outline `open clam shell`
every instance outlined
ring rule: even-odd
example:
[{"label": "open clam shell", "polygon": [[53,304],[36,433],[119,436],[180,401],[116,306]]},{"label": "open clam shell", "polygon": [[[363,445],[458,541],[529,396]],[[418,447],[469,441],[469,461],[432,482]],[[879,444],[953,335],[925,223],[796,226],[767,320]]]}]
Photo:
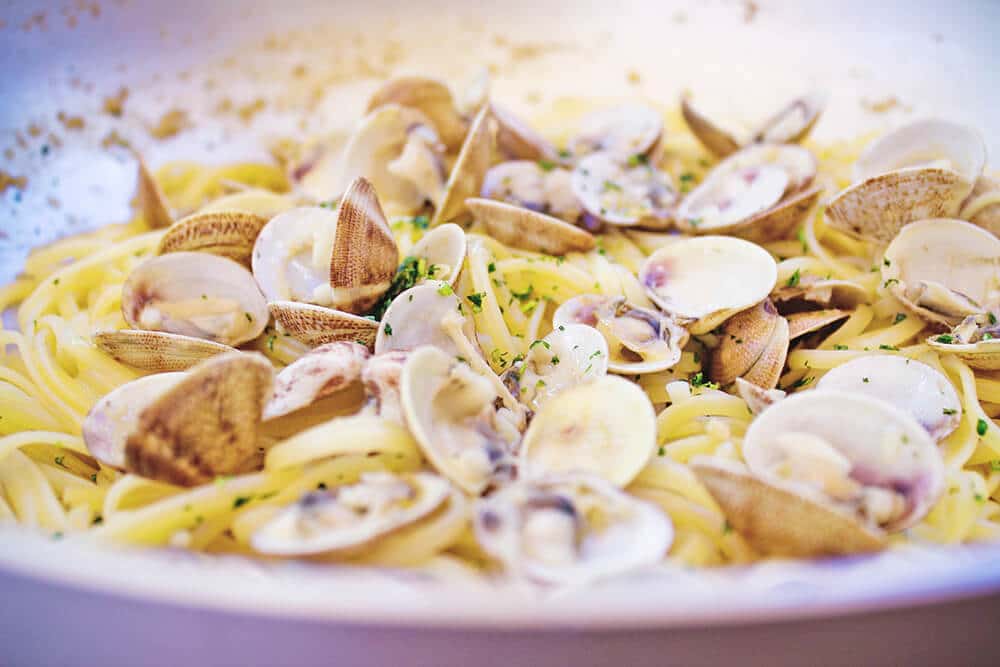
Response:
[{"label": "open clam shell", "polygon": [[597,329],[606,342],[608,353],[607,367],[611,372],[628,375],[659,372],[672,367],[680,360],[682,349],[688,339],[687,331],[668,316],[657,311],[630,305],[624,297],[597,295],[582,295],[565,301],[553,314],[553,325],[557,327],[581,324]]},{"label": "open clam shell", "polygon": [[450,149],[457,149],[461,144],[466,133],[467,125],[457,108],[453,95],[447,85],[443,82],[432,78],[419,76],[400,76],[387,81],[373,94],[368,103],[367,112],[371,112],[389,105],[394,105],[416,109],[429,119],[444,143]]},{"label": "open clam shell", "polygon": [[436,208],[431,226],[460,219],[466,211],[466,199],[480,195],[483,182],[492,160],[494,137],[491,125],[488,106],[484,106],[474,118],[448,179],[440,205]]},{"label": "open clam shell", "polygon": [[574,386],[595,380],[607,374],[608,368],[608,348],[605,339],[595,328],[581,324],[567,323],[558,325],[545,337],[531,344],[522,364],[507,373],[507,381],[517,383],[516,395],[520,401],[536,412],[546,402],[558,394]]},{"label": "open clam shell", "polygon": [[255,214],[238,211],[221,211],[219,212],[200,212],[182,219],[170,227],[162,238],[158,246],[157,253],[162,254],[180,251],[205,252],[230,258],[249,268],[253,247],[257,237],[268,219]]},{"label": "open clam shell", "polygon": [[122,312],[125,319],[133,328],[179,334],[229,345],[237,345],[257,337],[266,327],[268,320],[267,304],[249,271],[231,259],[200,252],[174,252],[146,260],[135,268],[125,282],[122,292]]},{"label": "open clam shell", "polygon": [[962,206],[960,217],[1000,237],[1000,184],[993,179],[985,176],[980,176],[972,192]]},{"label": "open clam shell", "polygon": [[400,379],[400,394],[405,422],[430,464],[442,475],[468,493],[478,495],[496,482],[510,478],[513,472],[511,445],[500,433],[495,422],[497,393],[489,381],[472,370],[470,366],[437,348],[426,346],[413,350],[405,362]]},{"label": "open clam shell", "polygon": [[232,347],[204,339],[158,331],[148,331],[133,329],[97,332],[92,336],[95,345],[118,361],[143,370],[159,373],[166,371],[180,371],[187,370],[204,360],[217,354],[234,351]]},{"label": "open clam shell", "polygon": [[982,314],[968,316],[948,334],[934,335],[926,339],[927,344],[939,352],[955,355],[971,367],[980,370],[1000,370],[1000,328],[997,324],[998,319],[995,312],[989,311]]},{"label": "open clam shell", "polygon": [[127,438],[142,411],[162,394],[185,378],[186,374],[177,371],[146,376],[120,386],[97,401],[88,413],[82,424],[82,436],[89,452],[101,463],[120,469],[125,468],[125,447]]},{"label": "open clam shell", "polygon": [[[779,375],[787,352],[788,336],[782,336],[779,330],[781,317],[770,300],[766,299],[759,304],[738,313],[727,320],[722,327],[719,344],[712,354],[708,369],[711,380],[725,386],[746,375],[760,362],[760,370],[753,375],[765,375],[762,369],[777,366]],[[765,381],[756,383],[761,387],[773,388],[777,378],[768,372]]]},{"label": "open clam shell", "polygon": [[584,583],[656,564],[664,557],[673,540],[673,527],[670,519],[655,506],[628,495],[600,478],[578,474],[558,474],[517,482],[478,502],[474,511],[474,529],[477,541],[487,554],[503,563],[507,570],[532,581],[544,584],[567,585]]},{"label": "open clam shell", "polygon": [[967,316],[982,313],[985,305],[995,302],[1000,294],[1000,240],[985,230],[964,221],[948,219],[930,219],[912,223],[902,228],[886,249],[881,269],[884,286],[910,310],[930,322],[949,327],[955,326]]},{"label": "open clam shell", "polygon": [[581,120],[579,131],[570,141],[569,148],[574,157],[579,158],[595,152],[605,152],[623,161],[634,156],[647,154],[658,145],[663,129],[663,120],[661,114],[654,109],[641,105],[623,105],[592,113]]},{"label": "open clam shell", "polygon": [[719,158],[724,158],[740,149],[741,143],[729,132],[717,125],[693,105],[690,98],[686,95],[681,97],[681,110],[684,121],[698,140],[710,153]]},{"label": "open clam shell", "polygon": [[577,163],[572,173],[572,190],[586,211],[592,216],[608,224],[622,226],[634,226],[638,225],[663,226],[670,218],[677,196],[668,175],[648,163],[630,164],[610,152],[599,151],[586,156]]},{"label": "open clam shell", "polygon": [[693,334],[706,333],[733,314],[763,301],[773,288],[777,277],[777,265],[769,253],[754,243],[726,236],[705,236],[681,240],[664,246],[648,257],[639,270],[639,279],[649,296],[659,307],[679,320],[694,321],[688,329]]},{"label": "open clam shell", "polygon": [[789,326],[789,339],[794,340],[800,337],[820,330],[826,327],[846,319],[851,315],[851,311],[836,309],[822,309],[824,310],[806,311],[792,313],[786,316]]},{"label": "open clam shell", "polygon": [[294,361],[278,373],[275,379],[273,393],[264,408],[263,419],[272,419],[291,413],[308,406],[324,396],[332,394],[361,380],[362,370],[370,355],[367,346],[352,342],[335,342],[319,346]]},{"label": "open clam shell", "polygon": [[567,389],[547,401],[535,415],[524,436],[521,446],[523,469],[527,475],[570,472],[587,473],[599,476],[620,487],[627,486],[648,462],[656,447],[656,416],[648,397],[638,385],[619,377],[607,376]]},{"label": "open clam shell", "polygon": [[536,161],[516,160],[501,163],[489,169],[484,179],[481,196],[485,198],[501,201],[522,208],[561,219],[569,223],[576,223],[584,212],[572,186],[572,173],[566,169],[548,165],[544,166]]},{"label": "open clam shell", "polygon": [[310,492],[294,504],[286,507],[253,533],[251,543],[255,551],[271,555],[290,556],[333,555],[351,556],[372,545],[380,539],[426,518],[448,501],[452,493],[448,481],[429,473],[416,473],[401,475],[380,472],[363,474],[358,482],[322,492]]},{"label": "open clam shell", "polygon": [[428,231],[414,246],[411,252],[412,256],[423,259],[427,262],[429,274],[434,279],[454,285],[461,271],[466,254],[467,244],[465,232],[461,227],[452,223],[446,223]]},{"label": "open clam shell", "polygon": [[807,137],[814,127],[826,105],[828,97],[826,93],[821,91],[814,91],[792,101],[773,116],[764,122],[752,135],[752,141],[756,143],[785,144],[799,143]]},{"label": "open clam shell", "polygon": [[492,236],[501,242],[510,246],[555,255],[564,255],[570,252],[586,252],[596,247],[596,240],[590,233],[554,217],[502,202],[487,199],[471,198],[466,201],[466,205],[476,220],[482,222]]},{"label": "open clam shell", "polygon": [[971,128],[940,120],[927,120],[910,124],[884,136],[867,148],[855,164],[855,183],[837,195],[828,205],[826,214],[831,225],[852,235],[886,243],[908,222],[931,218],[956,217],[962,203],[971,192],[985,165],[985,146],[981,137]]},{"label": "open clam shell", "polygon": [[928,431],[935,440],[940,441],[956,429],[961,419],[961,403],[958,395],[950,381],[934,368],[918,361],[895,355],[875,354],[858,357],[833,368],[822,377],[817,385],[817,389],[831,389],[877,398],[894,405],[909,414]]},{"label": "open clam shell", "polygon": [[449,323],[453,321],[455,329],[462,332],[469,341],[476,340],[472,320],[461,312],[461,301],[448,284],[440,281],[429,281],[404,291],[394,299],[385,313],[379,326],[375,346],[375,354],[379,355],[394,350],[411,350],[421,346],[434,346],[444,351],[454,358],[463,354],[449,332]]},{"label": "open clam shell", "polygon": [[[257,432],[264,405],[271,393],[274,373],[272,366],[262,355],[235,351],[206,360],[178,379],[158,385],[150,378],[142,378],[134,391],[140,402],[137,419],[112,417],[102,426],[96,421],[88,429],[92,434],[108,427],[115,430],[110,442],[117,443],[124,438],[124,449],[121,468],[154,480],[184,486],[192,486],[209,482],[217,476],[240,472],[253,465],[258,453]],[[118,395],[131,395],[130,382],[111,398],[112,405]],[[93,413],[90,420],[109,419],[108,415]],[[126,407],[126,416],[134,417],[135,409]],[[126,431],[125,437],[117,429]],[[106,429],[102,437],[109,437]]]},{"label": "open clam shell", "polygon": [[786,397],[786,392],[778,389],[767,389],[758,386],[741,378],[736,378],[734,385],[737,393],[745,402],[749,410],[755,415],[759,415],[767,408]]},{"label": "open clam shell", "polygon": [[362,370],[362,377],[369,400],[375,411],[380,417],[400,424],[404,423],[400,394],[400,381],[404,364],[409,355],[409,351],[397,350],[372,356],[364,366]]},{"label": "open clam shell", "polygon": [[810,274],[802,274],[795,285],[783,284],[772,291],[771,298],[778,306],[779,311],[797,310],[804,306],[809,307],[820,306],[824,308],[834,308],[851,310],[860,305],[869,303],[871,299],[869,291],[859,284],[850,281],[818,277]]},{"label": "open clam shell", "polygon": [[301,342],[311,347],[342,341],[349,342],[356,342],[369,348],[374,346],[379,324],[374,320],[349,313],[311,304],[291,301],[273,301],[268,304],[268,308],[280,330]]}]

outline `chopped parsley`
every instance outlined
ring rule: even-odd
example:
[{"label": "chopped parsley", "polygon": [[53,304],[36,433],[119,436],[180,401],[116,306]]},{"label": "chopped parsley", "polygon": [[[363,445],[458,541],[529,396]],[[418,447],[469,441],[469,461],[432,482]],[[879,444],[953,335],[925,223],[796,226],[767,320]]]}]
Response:
[{"label": "chopped parsley", "polygon": [[942,408],[942,413],[945,415],[953,415],[957,413],[957,409],[946,408]]},{"label": "chopped parsley", "polygon": [[728,520],[729,519],[725,520],[724,519],[723,528],[723,535],[728,534],[732,532],[732,526]]},{"label": "chopped parsley", "polygon": [[791,276],[787,279],[786,284],[787,287],[793,287],[797,286],[800,282],[801,277],[800,274],[800,270],[796,269]]},{"label": "chopped parsley", "polygon": [[486,296],[486,292],[480,292],[471,294],[466,297],[469,302],[472,303],[474,313],[478,313],[482,312],[482,307],[483,301]]},{"label": "chopped parsley", "polygon": [[232,506],[233,509],[237,509],[242,506],[248,503],[252,500],[252,496],[239,496],[234,499]]},{"label": "chopped parsley", "polygon": [[900,349],[896,346],[887,344],[880,344],[879,347],[880,350],[898,351]]},{"label": "chopped parsley", "polygon": [[603,188],[605,192],[608,191],[620,191],[622,190],[621,186],[614,182],[610,180],[605,180],[603,184]]},{"label": "chopped parsley", "polygon": [[416,216],[410,221],[413,227],[417,229],[424,230],[428,229],[429,225],[429,219],[427,215],[423,215]]},{"label": "chopped parsley", "polygon": [[252,314],[248,312],[244,312],[244,314],[248,322],[253,322],[253,318]]},{"label": "chopped parsley", "polygon": [[692,387],[700,387],[708,389],[718,389],[719,385],[706,379],[703,372],[700,371],[690,376],[689,381]]},{"label": "chopped parsley", "polygon": [[643,154],[634,154],[628,157],[627,163],[629,167],[635,167],[647,164],[648,160],[647,156]]},{"label": "chopped parsley", "polygon": [[987,432],[988,428],[988,424],[986,420],[982,419],[978,419],[977,424],[976,431],[979,436],[984,436]]},{"label": "chopped parsley", "polygon": [[835,344],[833,347],[834,350],[848,350],[848,346],[841,344]]},{"label": "chopped parsley", "polygon": [[537,161],[538,166],[544,171],[547,172],[551,171],[556,168],[557,165],[553,162],[545,159],[541,159]]},{"label": "chopped parsley", "polygon": [[886,280],[883,284],[883,288],[888,288],[894,284],[898,284],[900,280],[893,278],[891,278]]},{"label": "chopped parsley", "polygon": [[934,339],[936,343],[937,342],[945,344],[952,344],[954,341],[954,337],[950,335],[944,334],[938,336]]},{"label": "chopped parsley", "polygon": [[904,313],[897,313],[895,316],[894,320],[894,324],[897,324],[907,319],[907,315]]},{"label": "chopped parsley", "polygon": [[870,383],[870,378],[868,377],[863,377],[862,380],[863,383]]},{"label": "chopped parsley", "polygon": [[658,449],[658,456],[663,456],[666,454],[665,449],[662,445]]},{"label": "chopped parsley", "polygon": [[391,336],[393,332],[391,325],[387,322],[384,325],[384,329],[385,333],[387,336]]},{"label": "chopped parsley", "polygon": [[595,350],[589,357],[589,359],[593,359],[596,357],[602,356],[602,354],[601,350]]},{"label": "chopped parsley", "polygon": [[494,273],[496,270],[496,266],[495,262],[490,262],[487,267],[488,271],[488,273]]},{"label": "chopped parsley", "polygon": [[998,322],[996,315],[992,312],[987,313],[989,323],[993,325],[997,324],[997,320]]},{"label": "chopped parsley", "polygon": [[557,365],[561,362],[560,361],[559,357],[556,355],[554,355],[551,360],[551,364],[553,365]]},{"label": "chopped parsley", "polygon": [[990,465],[991,470],[996,471],[1000,471],[1000,459],[996,460],[991,460]]},{"label": "chopped parsley", "polygon": [[802,251],[804,254],[808,252],[808,244],[805,232],[805,228],[803,227],[797,231],[797,237],[800,242],[802,246]]},{"label": "chopped parsley", "polygon": [[452,295],[454,291],[450,284],[444,283],[439,287],[437,291],[439,295],[445,296]]},{"label": "chopped parsley", "polygon": [[814,377],[810,376],[805,376],[795,381],[792,385],[790,385],[789,389],[795,389],[807,386],[813,382]]},{"label": "chopped parsley", "polygon": [[529,350],[533,350],[536,346],[541,345],[547,349],[551,349],[549,342],[541,339],[537,339],[529,345]]},{"label": "chopped parsley", "polygon": [[269,351],[272,352],[274,351],[274,343],[277,336],[273,334],[268,337],[266,342],[266,346]]},{"label": "chopped parsley", "polygon": [[883,260],[883,265],[887,267],[891,266],[891,262],[890,261],[886,256]]},{"label": "chopped parsley", "polygon": [[392,301],[400,294],[417,284],[421,280],[429,276],[428,266],[426,259],[407,256],[398,267],[389,288],[372,309],[369,315],[375,321],[381,320]]}]

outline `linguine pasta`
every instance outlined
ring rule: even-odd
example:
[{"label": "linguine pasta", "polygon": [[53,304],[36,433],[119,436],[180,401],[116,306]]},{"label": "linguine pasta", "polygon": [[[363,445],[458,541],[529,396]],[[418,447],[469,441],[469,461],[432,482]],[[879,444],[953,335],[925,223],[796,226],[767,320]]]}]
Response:
[{"label": "linguine pasta", "polygon": [[[141,213],[134,220],[61,241],[33,252],[17,281],[0,289],[0,310],[14,309],[16,326],[0,330],[0,517],[57,536],[77,535],[113,545],[171,546],[206,552],[281,557],[258,547],[280,517],[313,493],[347,488],[359,481],[437,472],[452,477],[428,455],[408,419],[391,419],[365,408],[366,391],[358,384],[259,426],[257,464],[193,485],[168,483],[98,461],[83,438],[84,421],[99,398],[149,372],[121,362],[94,344],[94,334],[130,328],[122,312],[122,287],[135,269],[155,256],[167,229],[152,229]],[[935,445],[943,463],[943,490],[919,521],[888,536],[889,548],[910,543],[954,544],[1000,539],[1000,431],[993,419],[1000,413],[1000,377],[925,342],[942,329],[905,306],[886,284],[881,269],[886,244],[843,233],[818,205],[789,233],[759,243],[776,262],[775,290],[798,287],[811,279],[844,281],[858,298],[841,318],[791,342],[776,387],[792,395],[813,392],[831,370],[868,355],[889,355],[925,364],[945,378],[958,397],[954,428]],[[668,517],[673,539],[657,558],[696,567],[755,562],[769,552],[736,524],[692,463],[709,456],[714,461],[743,462],[743,441],[756,417],[733,386],[713,383],[710,360],[730,333],[724,322],[690,335],[670,368],[620,376],[641,390],[655,412],[653,452],[622,489],[623,495]],[[596,232],[594,249],[557,256],[501,242],[480,219],[467,220],[466,252],[452,289],[473,325],[482,360],[468,365],[470,388],[487,375],[490,389],[503,399],[496,377],[539,352],[537,343],[556,331],[556,310],[582,294],[625,298],[636,307],[657,310],[640,276],[649,256],[677,241],[677,231],[605,224]],[[423,568],[446,561],[484,572],[517,569],[482,542],[476,493],[449,483],[444,505],[355,549],[330,549],[300,554],[344,562]],[[291,187],[282,169],[257,163],[216,168],[185,162],[161,167],[154,178],[173,211],[197,212],[237,187],[286,193]],[[717,162],[692,139],[678,115],[668,114],[662,139],[651,157],[684,198],[710,176]],[[868,140],[809,146],[817,159],[825,199],[851,184],[851,169]],[[264,355],[276,370],[285,368],[311,349],[271,320],[262,333],[239,347]],[[388,193],[377,193],[390,217],[397,266],[428,232],[428,214],[398,208]],[[962,216],[968,219],[995,201],[980,196]],[[570,442],[563,451],[570,462],[581,456]],[[508,493],[498,481],[484,495]],[[551,576],[532,570],[528,576],[551,581]],[[520,407],[507,405],[515,424]],[[548,170],[551,156],[540,156]]]}]

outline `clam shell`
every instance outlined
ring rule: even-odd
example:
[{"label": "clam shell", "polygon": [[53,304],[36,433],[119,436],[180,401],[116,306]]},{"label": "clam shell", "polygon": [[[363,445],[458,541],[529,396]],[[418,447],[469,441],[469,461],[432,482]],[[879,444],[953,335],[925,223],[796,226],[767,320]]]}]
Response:
[{"label": "clam shell", "polygon": [[795,99],[772,117],[765,121],[759,129],[753,133],[752,141],[762,143],[786,144],[799,143],[807,137],[814,127],[826,105],[828,97],[826,93],[819,91],[814,91],[802,97]]},{"label": "clam shell", "polygon": [[241,265],[230,259],[212,254],[196,252],[173,252],[145,260],[134,269],[124,283],[121,302],[124,318],[133,328],[162,331],[200,338],[229,345],[237,345],[259,336],[268,323],[267,305],[250,272]]},{"label": "clam shell", "polygon": [[497,146],[501,153],[514,160],[546,160],[556,163],[561,161],[558,151],[550,142],[519,118],[504,107],[492,102],[490,106],[492,115],[497,123]]},{"label": "clam shell", "polygon": [[538,162],[521,160],[500,163],[491,168],[486,174],[481,192],[481,197],[500,201],[536,212],[558,218],[570,223],[577,223],[584,211],[572,187],[573,173],[561,168],[543,168]]},{"label": "clam shell", "polygon": [[82,436],[89,452],[101,463],[121,469],[125,467],[125,445],[129,432],[134,426],[140,413],[159,396],[182,380],[187,375],[179,373],[159,373],[139,378],[120,386],[97,401],[89,411],[82,423]]},{"label": "clam shell", "polygon": [[587,252],[597,246],[593,236],[588,232],[556,218],[502,202],[487,199],[471,198],[466,201],[466,205],[476,220],[484,224],[492,237],[509,246],[555,255],[564,255],[570,252]]},{"label": "clam shell", "polygon": [[416,109],[426,116],[432,123],[443,141],[449,149],[457,149],[461,144],[466,133],[467,125],[456,107],[455,101],[451,92],[446,84],[436,79],[419,76],[402,76],[388,80],[370,98],[366,111],[368,113],[392,104]]},{"label": "clam shell", "polygon": [[594,328],[581,324],[556,322],[554,317],[553,328],[540,342],[530,345],[523,364],[506,374],[506,381],[517,383],[516,393],[518,400],[536,412],[546,402],[569,388],[595,380],[607,374],[609,363],[608,346],[603,336]]},{"label": "clam shell", "polygon": [[754,415],[758,415],[775,403],[785,398],[787,394],[783,390],[773,389],[765,389],[745,380],[742,378],[736,378],[734,386],[738,394],[745,402],[748,408]]},{"label": "clam shell", "polygon": [[454,285],[458,278],[463,266],[467,245],[465,232],[461,227],[452,223],[445,223],[427,232],[414,246],[411,252],[412,256],[425,259],[429,267],[437,267],[432,278]]},{"label": "clam shell", "polygon": [[797,312],[786,316],[789,327],[789,339],[794,340],[802,336],[816,331],[847,318],[851,315],[850,311],[835,309],[826,309],[822,310]]},{"label": "clam shell", "polygon": [[972,368],[987,371],[1000,370],[1000,342],[968,344],[944,344],[937,341],[935,336],[926,339],[926,343],[941,353],[953,354]]},{"label": "clam shell", "polygon": [[681,96],[681,109],[682,115],[688,127],[699,141],[710,153],[719,158],[724,158],[739,150],[742,145],[730,133],[720,128],[713,123],[696,108],[692,104],[688,96]]},{"label": "clam shell", "polygon": [[352,182],[340,200],[336,213],[337,221],[329,268],[329,282],[333,292],[332,307],[356,314],[367,313],[389,288],[399,260],[398,248],[372,184],[362,177]]},{"label": "clam shell", "polygon": [[[964,309],[977,310],[996,299],[1000,288],[1000,239],[980,228],[965,221],[946,219],[930,219],[912,223],[901,229],[886,249],[884,262],[881,268],[884,286],[910,310],[926,320],[950,327],[958,324],[967,313],[958,311]],[[956,300],[955,312],[931,309],[921,293],[930,286],[937,286],[935,296],[952,294]]]},{"label": "clam shell", "polygon": [[127,330],[96,332],[93,337],[94,344],[100,349],[122,363],[151,372],[176,371],[187,370],[204,360],[221,353],[236,351],[232,347],[203,339],[157,331]]},{"label": "clam shell", "polygon": [[658,145],[663,129],[663,120],[661,114],[654,109],[641,105],[623,105],[591,113],[581,120],[579,132],[570,140],[570,152],[577,158],[599,151],[608,153],[623,161],[635,155],[646,155]]},{"label": "clam shell", "polygon": [[305,303],[289,301],[273,301],[268,304],[269,311],[281,329],[297,340],[311,347],[342,341],[356,342],[369,348],[374,346],[378,323],[370,319],[345,312]]},{"label": "clam shell", "polygon": [[411,350],[421,346],[435,346],[453,356],[463,355],[456,345],[441,324],[447,316],[461,318],[460,326],[468,339],[475,341],[474,327],[471,320],[460,311],[461,301],[448,284],[440,281],[428,281],[403,292],[392,301],[382,319],[375,342],[375,354],[379,355],[392,350]]},{"label": "clam shell", "polygon": [[770,300],[766,299],[759,304],[733,315],[723,325],[719,344],[712,354],[708,369],[710,379],[723,386],[727,386],[748,372],[761,357],[771,342],[780,317]]},{"label": "clam shell", "polygon": [[866,148],[854,164],[854,181],[861,181],[889,172],[910,167],[936,166],[957,173],[970,191],[983,170],[986,160],[985,144],[978,132],[967,126],[939,119],[926,119],[905,125],[881,137]]},{"label": "clam shell", "polygon": [[199,209],[199,213],[214,213],[237,212],[255,215],[269,220],[279,214],[296,206],[296,201],[290,196],[260,189],[248,189],[215,199]]},{"label": "clam shell", "polygon": [[[869,303],[871,299],[868,290],[856,283],[844,280],[832,279],[823,279],[807,274],[801,276],[797,285],[791,286],[783,285],[772,291],[771,298],[778,306],[779,311],[783,312],[789,302],[806,302],[824,307],[832,307],[841,309],[852,310],[860,305]],[[792,308],[799,304],[792,303]]]},{"label": "clam shell", "polygon": [[583,207],[593,217],[608,224],[622,226],[646,225],[660,228],[670,219],[673,206],[677,197],[668,175],[655,167],[647,164],[630,165],[608,152],[599,151],[590,154],[579,161],[572,172],[572,190]]},{"label": "clam shell", "polygon": [[[378,540],[423,520],[446,503],[453,494],[447,481],[429,473],[415,473],[398,477],[389,473],[365,473],[356,484],[337,488],[332,493],[308,493],[299,502],[285,508],[255,531],[251,539],[252,548],[261,553],[283,556],[327,555],[355,556],[357,552],[373,545]],[[378,505],[386,500],[386,494],[398,493],[402,497],[388,496],[388,506]],[[406,484],[406,490],[401,492],[397,485]],[[349,503],[342,499],[350,497]],[[329,511],[329,518],[323,516]]]},{"label": "clam shell", "polygon": [[336,342],[319,346],[294,361],[279,372],[275,378],[274,391],[264,408],[263,417],[266,421],[291,413],[308,406],[320,398],[337,392],[361,380],[362,370],[370,354],[367,347],[353,342]]},{"label": "clam shell", "polygon": [[143,159],[136,153],[137,165],[137,197],[143,218],[152,229],[168,227],[173,223],[173,218],[167,198]]},{"label": "clam shell", "polygon": [[817,384],[817,389],[847,391],[856,394],[874,397],[896,406],[910,415],[927,430],[934,440],[940,441],[956,429],[961,419],[961,402],[955,388],[947,378],[932,367],[918,361],[895,355],[874,354],[858,357],[835,367],[826,373]]},{"label": "clam shell", "polygon": [[271,394],[274,372],[270,363],[262,354],[233,352],[214,357],[201,363],[143,410],[125,445],[125,469],[151,479],[183,486],[193,486],[210,482],[218,476],[242,472],[258,453],[257,432],[265,402]]},{"label": "clam shell", "polygon": [[765,389],[774,389],[780,379],[787,357],[790,342],[788,321],[783,317],[779,316],[772,334],[760,356],[743,376],[745,380]]},{"label": "clam shell", "polygon": [[765,481],[751,474],[742,466],[729,461],[697,457],[689,463],[698,478],[717,502],[733,528],[759,552],[769,555],[801,558],[873,552],[886,548],[887,542],[883,533],[858,521],[852,516],[835,508],[802,495],[798,491]]},{"label": "clam shell", "polygon": [[1000,237],[1000,183],[982,175],[976,182],[974,189],[962,207],[960,217]]},{"label": "clam shell", "polygon": [[170,227],[161,239],[157,250],[158,254],[182,251],[204,252],[230,258],[249,268],[253,247],[257,237],[268,219],[255,214],[238,211],[226,211],[224,212],[203,212],[194,214],[180,220]]},{"label": "clam shell", "polygon": [[773,288],[777,277],[777,266],[770,254],[756,244],[740,239],[723,236],[702,236],[682,240],[666,245],[649,256],[641,267],[638,276],[648,295],[659,307],[679,320],[696,320],[689,328],[692,334],[706,333],[733,314],[764,300]]},{"label": "clam shell", "polygon": [[484,179],[492,161],[493,139],[488,106],[484,106],[476,116],[471,125],[448,179],[440,206],[436,210],[430,226],[454,220],[466,212],[466,199],[478,196],[482,188]]}]

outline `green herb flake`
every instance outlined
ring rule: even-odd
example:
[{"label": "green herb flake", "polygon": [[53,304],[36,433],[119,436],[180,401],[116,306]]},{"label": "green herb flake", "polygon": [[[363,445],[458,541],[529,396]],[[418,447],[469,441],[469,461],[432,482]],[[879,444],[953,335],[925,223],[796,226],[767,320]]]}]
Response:
[{"label": "green herb flake", "polygon": [[890,261],[886,256],[883,260],[883,265],[887,267],[891,266],[891,262]]},{"label": "green herb flake", "polygon": [[428,229],[429,225],[429,220],[428,216],[424,215],[419,215],[412,218],[411,223],[413,227],[417,229],[424,230]]},{"label": "green herb flake", "polygon": [[64,468],[68,469],[64,462],[65,458],[64,456],[57,456],[54,460],[56,464],[57,465]]},{"label": "green herb flake", "polygon": [[805,230],[804,226],[797,231],[797,238],[800,242],[802,246],[802,251],[804,254],[808,252],[808,244]]},{"label": "green herb flake", "polygon": [[272,334],[268,338],[266,342],[266,347],[270,352],[274,352],[274,343],[276,339],[277,335]]},{"label": "green herb flake", "polygon": [[477,314],[482,312],[482,307],[483,301],[486,296],[486,292],[481,292],[468,295],[466,298],[472,304],[473,312]]},{"label": "green herb flake", "polygon": [[89,477],[91,478],[90,479],[93,483],[97,483],[97,473],[92,473]]},{"label": "green herb flake", "polygon": [[549,342],[541,339],[537,339],[529,345],[529,350],[533,350],[536,346],[541,345],[547,349],[551,349]]},{"label": "green herb flake", "polygon": [[991,325],[993,325],[997,324],[997,316],[992,312],[990,312],[986,315],[988,316],[988,320]]},{"label": "green herb flake", "polygon": [[814,381],[814,377],[810,376],[804,376],[793,383],[790,387],[790,389],[795,389],[799,388],[804,387],[810,384]]},{"label": "green herb flake", "polygon": [[557,165],[553,162],[545,159],[541,159],[537,161],[538,166],[544,171],[547,172],[551,171],[555,169]]},{"label": "green herb flake", "polygon": [[439,287],[437,291],[439,295],[446,296],[450,295],[454,293],[454,291],[450,284],[444,283]]},{"label": "green herb flake", "polygon": [[786,287],[793,287],[797,286],[800,282],[801,277],[799,269],[796,269],[790,277],[786,281]]},{"label": "green herb flake", "polygon": [[897,313],[895,316],[894,320],[894,324],[898,324],[903,321],[907,319],[907,315],[904,313]]},{"label": "green herb flake", "polygon": [[942,413],[945,415],[954,415],[957,413],[957,409],[946,408],[942,408]]},{"label": "green herb flake", "polygon": [[244,312],[245,318],[246,316],[247,321],[252,323],[254,318],[253,318],[252,314],[248,312]]},{"label": "green herb flake", "polygon": [[603,183],[603,189],[605,192],[610,191],[622,191],[621,186],[614,182],[610,180],[605,180]]},{"label": "green herb flake", "polygon": [[937,336],[934,340],[937,342],[944,344],[952,344],[954,341],[954,337],[947,334]]},{"label": "green herb flake", "polygon": [[627,161],[628,167],[637,167],[641,165],[645,165],[648,163],[648,159],[646,155],[642,154],[633,154],[628,157]]},{"label": "green herb flake", "polygon": [[391,326],[387,321],[384,325],[384,329],[386,336],[390,336],[394,333]]},{"label": "green herb flake", "polygon": [[894,278],[890,278],[883,282],[883,288],[888,288],[893,285],[899,283],[899,280]]},{"label": "green herb flake", "polygon": [[658,449],[658,456],[665,456],[666,452],[664,446],[660,446]]},{"label": "green herb flake", "polygon": [[232,506],[233,509],[237,509],[248,503],[252,500],[252,496],[239,496],[234,499]]},{"label": "green herb flake", "polygon": [[993,471],[1000,471],[1000,459],[996,459],[998,460],[994,460],[990,461],[990,469]]},{"label": "green herb flake", "polygon": [[868,377],[863,377],[862,380],[863,383],[870,383],[870,378]]},{"label": "green herb flake", "polygon": [[551,364],[553,365],[557,365],[561,362],[560,361],[559,357],[556,355],[554,355],[551,360]]},{"label": "green herb flake", "polygon": [[732,526],[728,520],[724,520],[723,527],[723,531],[722,531],[724,535],[728,534],[732,532]]},{"label": "green herb flake", "polygon": [[490,262],[487,267],[488,271],[488,273],[493,273],[495,272],[497,267],[496,266],[495,262]]},{"label": "green herb flake", "polygon": [[978,419],[976,429],[976,431],[979,436],[983,436],[987,433],[988,427],[988,422],[983,419]]},{"label": "green herb flake", "polygon": [[841,344],[835,344],[833,347],[834,350],[849,350],[848,346]]},{"label": "green herb flake", "polygon": [[887,344],[880,344],[879,347],[880,350],[897,351],[900,349],[896,346]]}]

